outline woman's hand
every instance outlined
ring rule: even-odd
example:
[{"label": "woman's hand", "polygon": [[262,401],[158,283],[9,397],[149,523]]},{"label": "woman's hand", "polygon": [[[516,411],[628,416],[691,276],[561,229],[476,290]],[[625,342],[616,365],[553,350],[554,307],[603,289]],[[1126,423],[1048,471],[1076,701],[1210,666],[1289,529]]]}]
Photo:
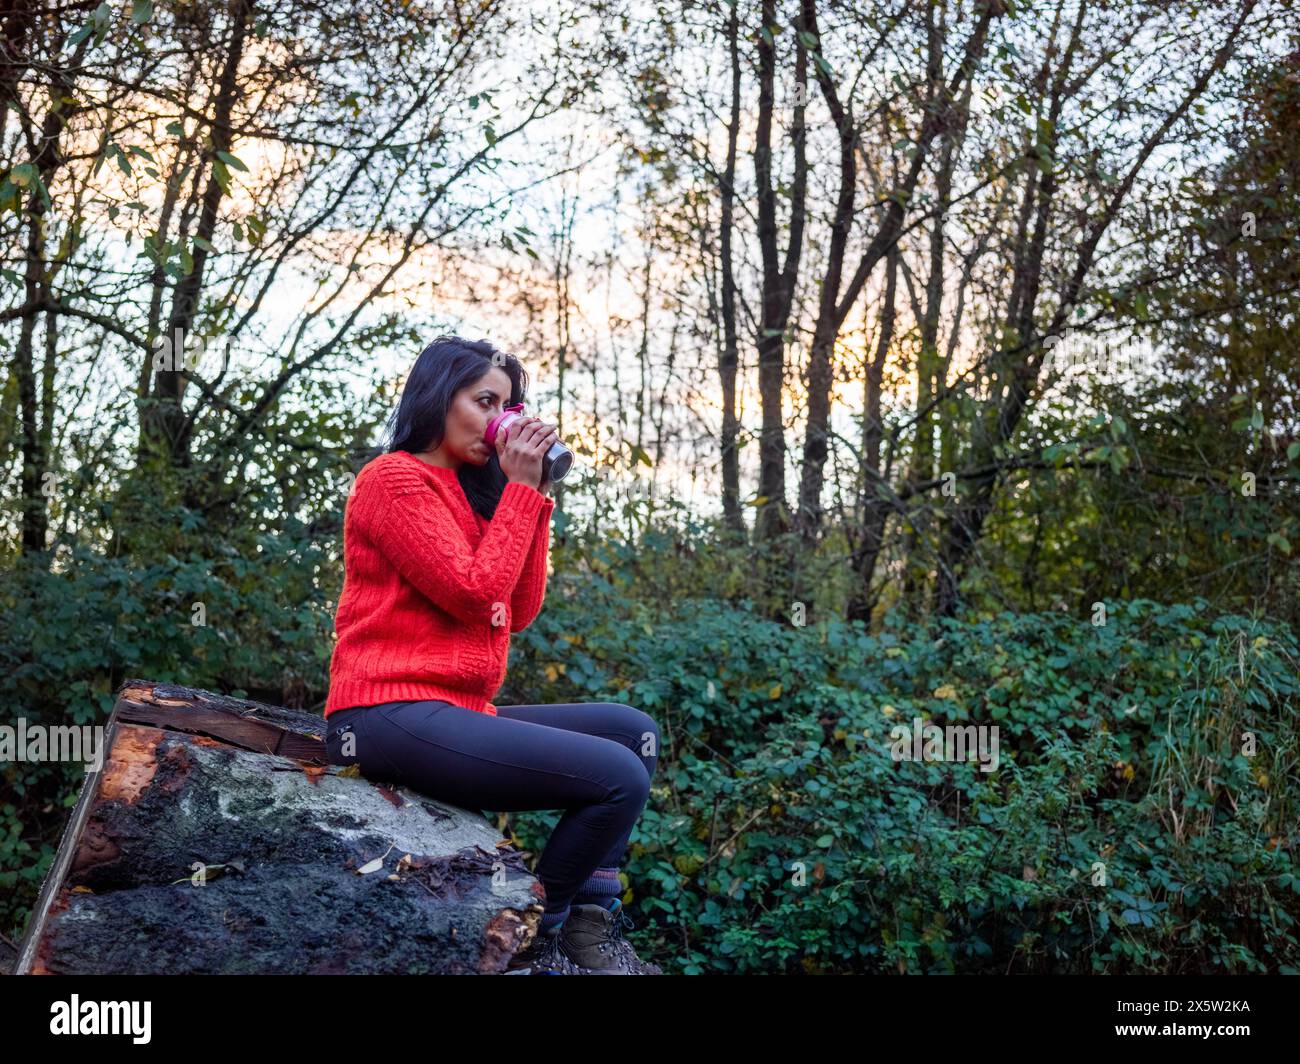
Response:
[{"label": "woman's hand", "polygon": [[504,431],[497,434],[496,447],[501,467],[509,482],[523,483],[540,491],[542,487],[542,459],[559,436],[555,426],[533,417],[521,417],[512,422]]}]

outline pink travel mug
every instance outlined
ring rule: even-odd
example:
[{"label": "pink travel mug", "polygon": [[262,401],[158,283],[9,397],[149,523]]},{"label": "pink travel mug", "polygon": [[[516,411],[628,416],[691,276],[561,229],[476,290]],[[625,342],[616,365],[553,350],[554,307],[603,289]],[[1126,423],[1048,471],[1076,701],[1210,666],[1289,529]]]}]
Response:
[{"label": "pink travel mug", "polygon": [[[543,457],[542,468],[542,481],[559,482],[572,468],[574,458],[573,453],[557,439]],[[484,437],[489,446],[495,448],[496,436],[523,415],[524,403],[519,403],[504,407],[503,411],[488,424]]]}]

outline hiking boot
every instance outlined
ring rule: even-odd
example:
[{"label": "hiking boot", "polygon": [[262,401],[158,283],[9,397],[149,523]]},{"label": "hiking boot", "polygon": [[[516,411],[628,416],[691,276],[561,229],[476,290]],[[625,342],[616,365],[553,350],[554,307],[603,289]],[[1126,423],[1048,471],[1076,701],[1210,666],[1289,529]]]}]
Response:
[{"label": "hiking boot", "polygon": [[639,958],[632,945],[624,936],[624,929],[631,930],[636,926],[622,909],[621,902],[614,898],[612,910],[596,904],[574,904],[565,926],[568,931],[568,938],[574,943],[573,956],[580,964],[597,974],[662,975],[661,968]]},{"label": "hiking boot", "polygon": [[589,974],[578,965],[568,953],[561,934],[564,924],[544,932],[539,931],[529,945],[512,957],[507,966],[506,975],[576,975]]},{"label": "hiking boot", "polygon": [[630,974],[617,950],[613,926],[613,914],[602,906],[593,904],[573,904],[561,931],[562,947],[569,958],[583,969],[583,974],[618,975]]}]

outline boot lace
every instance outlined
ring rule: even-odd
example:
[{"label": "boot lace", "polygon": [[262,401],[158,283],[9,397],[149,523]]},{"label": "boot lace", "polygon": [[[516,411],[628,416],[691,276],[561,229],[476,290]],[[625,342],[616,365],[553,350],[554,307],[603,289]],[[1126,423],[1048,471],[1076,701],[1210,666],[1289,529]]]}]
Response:
[{"label": "boot lace", "polygon": [[660,969],[639,957],[630,941],[624,936],[624,931],[635,930],[636,925],[620,906],[611,923],[609,938],[612,946],[626,968],[635,974],[660,974]]},{"label": "boot lace", "polygon": [[561,936],[558,932],[544,938],[539,947],[532,963],[533,969],[541,969],[545,971],[566,971],[572,967],[572,963],[562,949],[560,941]]},{"label": "boot lace", "polygon": [[630,931],[635,929],[636,925],[621,907],[613,916],[610,933],[610,938],[616,948],[621,944],[630,945],[625,938],[624,930]]}]

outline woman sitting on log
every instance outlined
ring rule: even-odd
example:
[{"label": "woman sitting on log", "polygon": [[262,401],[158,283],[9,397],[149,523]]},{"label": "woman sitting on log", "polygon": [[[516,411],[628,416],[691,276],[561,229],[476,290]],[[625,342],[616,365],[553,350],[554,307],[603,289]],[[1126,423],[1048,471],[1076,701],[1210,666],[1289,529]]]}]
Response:
[{"label": "woman sitting on log", "polygon": [[552,499],[543,459],[558,438],[554,426],[532,417],[514,417],[489,445],[486,430],[510,406],[523,403],[528,378],[518,360],[485,342],[441,336],[419,354],[389,425],[389,445],[360,470],[346,504],[344,526],[344,582],[335,618],[336,633],[325,712],[329,762],[358,765],[365,777],[399,784],[463,808],[502,811],[565,809],[536,866],[547,899],[536,939],[509,965],[512,974],[661,974],[639,958],[622,933],[631,923],[621,909],[619,869],[633,827],[647,801],[661,737],[653,719],[638,708],[609,702],[495,706],[491,702],[505,676],[510,636],[536,619],[545,598]]}]

